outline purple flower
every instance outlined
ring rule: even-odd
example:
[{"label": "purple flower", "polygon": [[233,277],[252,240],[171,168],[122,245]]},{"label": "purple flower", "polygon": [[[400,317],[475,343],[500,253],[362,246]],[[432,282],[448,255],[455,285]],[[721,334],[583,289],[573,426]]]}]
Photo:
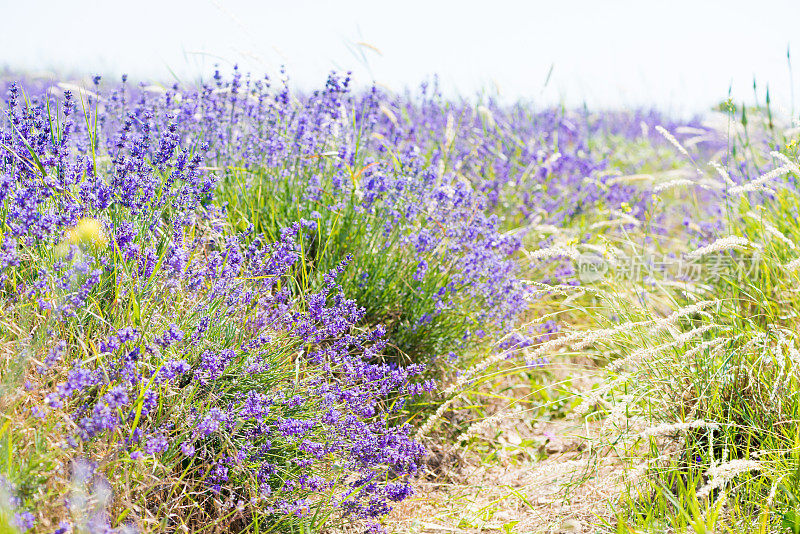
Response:
[{"label": "purple flower", "polygon": [[147,439],[143,448],[145,453],[148,454],[153,455],[161,453],[167,450],[168,446],[168,442],[166,438],[163,434],[157,434]]},{"label": "purple flower", "polygon": [[170,381],[181,375],[188,373],[191,369],[190,365],[185,360],[169,360],[163,364],[159,372],[158,377],[159,382]]},{"label": "purple flower", "polygon": [[413,276],[413,279],[417,281],[421,281],[423,280],[428,269],[428,262],[425,260],[421,260],[418,265],[416,271]]},{"label": "purple flower", "polygon": [[44,360],[45,368],[50,368],[63,359],[66,354],[67,348],[66,340],[59,340],[57,344],[48,353]]},{"label": "purple flower", "polygon": [[187,442],[182,443],[180,447],[183,455],[189,457],[193,456],[195,453],[195,448],[193,444],[187,441]]},{"label": "purple flower", "polygon": [[32,513],[27,511],[19,512],[14,514],[13,522],[14,526],[22,532],[25,532],[35,527],[35,518]]},{"label": "purple flower", "polygon": [[202,437],[209,436],[220,428],[222,422],[226,421],[226,415],[219,408],[212,408],[197,425],[194,431],[194,435]]},{"label": "purple flower", "polygon": [[165,348],[177,342],[183,341],[184,334],[173,322],[158,340],[157,338],[156,343],[160,346]]}]

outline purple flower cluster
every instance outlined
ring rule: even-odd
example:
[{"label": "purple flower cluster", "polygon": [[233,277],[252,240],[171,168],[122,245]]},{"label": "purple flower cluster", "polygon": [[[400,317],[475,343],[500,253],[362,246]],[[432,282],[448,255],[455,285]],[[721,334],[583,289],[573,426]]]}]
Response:
[{"label": "purple flower cluster", "polygon": [[[217,175],[222,214],[243,230],[249,225],[277,240],[280,230],[301,216],[316,221],[319,243],[340,242],[334,246],[311,243],[303,251],[321,274],[334,268],[350,253],[355,259],[339,280],[366,310],[366,324],[388,323],[393,344],[412,356],[460,349],[481,329],[510,329],[528,305],[517,258],[524,232],[507,233],[507,229],[534,224],[568,224],[600,204],[614,210],[626,204],[636,218],[645,216],[650,196],[611,179],[605,171],[613,149],[590,146],[592,135],[659,138],[653,127],[665,119],[653,113],[604,114],[550,110],[531,113],[528,107],[444,101],[435,85],[423,85],[420,95],[391,96],[376,89],[352,94],[349,76],[330,75],[323,89],[307,94],[291,93],[288,83],[250,76],[235,69],[228,79],[219,72],[199,86],[156,88],[122,82],[103,92],[99,81],[87,95],[91,122],[75,120],[77,99],[42,86],[25,107],[18,87],[8,87],[8,122],[15,126],[4,129],[6,171],[0,175],[10,185],[6,200],[14,233],[5,238],[0,256],[0,276],[21,260],[17,237],[57,240],[78,218],[99,213],[112,245],[128,260],[137,259],[139,277],[146,281],[159,264],[184,277],[188,261],[181,228],[190,223],[195,207],[210,204]],[[280,196],[283,204],[250,214],[234,201],[255,194],[256,189],[266,191],[268,203]],[[29,144],[51,179],[39,180],[37,163],[26,164]],[[380,264],[395,266],[395,276],[406,281],[402,288],[393,288]],[[345,235],[342,224],[362,225],[369,238]],[[77,302],[97,284],[91,276],[73,297]],[[574,272],[565,269],[555,273],[558,283],[572,279]],[[59,109],[63,118],[54,119],[47,109]],[[171,228],[162,223],[165,212],[171,213]],[[386,312],[387,301],[396,302],[396,311]],[[141,217],[143,224],[132,225],[131,214]],[[62,313],[76,307],[67,300]],[[98,160],[96,153],[105,152],[109,158]],[[42,305],[57,305],[41,297]],[[152,244],[153,233],[163,237]]]},{"label": "purple flower cluster", "polygon": [[[378,326],[363,330],[364,308],[345,295],[339,282],[348,262],[344,259],[306,288],[295,279],[305,240],[317,230],[317,223],[304,220],[280,230],[273,243],[249,229],[237,237],[218,217],[225,212],[211,205],[214,179],[200,164],[244,159],[252,165],[278,161],[286,149],[303,157],[318,154],[335,135],[349,81],[331,77],[325,90],[308,98],[306,115],[295,122],[290,142],[265,130],[270,146],[253,129],[270,116],[291,121],[288,89],[253,97],[269,83],[244,79],[236,72],[232,83],[153,95],[145,88],[131,89],[125,82],[107,94],[61,94],[49,90],[24,97],[16,85],[9,86],[6,112],[0,120],[0,241],[0,297],[22,310],[32,307],[48,318],[41,332],[46,341],[38,371],[45,401],[36,411],[46,422],[56,411],[72,420],[69,445],[87,452],[95,442],[132,462],[158,461],[167,471],[192,462],[195,482],[224,497],[254,503],[245,513],[280,523],[309,513],[310,503],[331,495],[336,513],[376,518],[408,492],[407,479],[416,473],[424,449],[411,438],[411,427],[393,424],[391,416],[408,398],[432,390],[434,383],[417,379],[425,368],[420,365],[402,366],[381,362],[386,330]],[[178,474],[165,472],[164,485]],[[200,502],[196,513],[207,513]]]},{"label": "purple flower cluster", "polygon": [[[279,521],[307,513],[306,500],[315,494],[336,492],[339,513],[373,519],[389,511],[388,503],[408,493],[406,478],[416,473],[424,449],[410,437],[411,427],[390,425],[388,415],[400,408],[405,398],[432,390],[433,382],[414,382],[424,369],[420,364],[407,367],[375,362],[386,342],[384,328],[356,331],[364,310],[344,295],[336,280],[345,264],[327,274],[321,288],[298,299],[282,288],[292,283],[292,270],[301,253],[295,236],[309,223],[299,223],[284,232],[282,241],[267,245],[257,239],[246,245],[231,237],[218,245],[213,238],[195,240],[196,252],[179,273],[162,263],[150,276],[166,295],[178,289],[203,315],[174,313],[172,322],[162,329],[122,327],[94,343],[102,357],[76,363],[46,398],[49,408],[66,410],[77,426],[76,443],[108,439],[118,432],[127,437],[121,445],[134,461],[152,456],[164,459],[186,457],[202,467],[201,478],[212,492],[244,499],[256,491],[262,504],[249,512]],[[77,346],[58,339],[49,353],[73,361]],[[192,398],[191,405],[176,408],[186,415],[173,419],[166,407],[177,398]],[[333,458],[341,471],[330,471]],[[297,368],[302,377],[284,370]],[[226,335],[233,328],[238,335]]]},{"label": "purple flower cluster", "polygon": [[455,103],[442,99],[436,84],[424,84],[419,95],[392,99],[386,106],[390,112],[377,115],[378,123],[375,128],[380,134],[379,149],[391,147],[393,151],[420,153],[423,149],[427,166],[462,177],[484,195],[489,209],[504,216],[506,225],[517,226],[532,223],[560,225],[567,223],[599,203],[616,209],[623,201],[633,204],[638,201],[635,190],[629,187],[604,183],[609,179],[601,174],[607,168],[606,155],[589,147],[590,134],[599,130],[587,114],[553,109],[532,113],[528,107],[520,105],[505,107],[491,100],[479,106],[467,101]]}]

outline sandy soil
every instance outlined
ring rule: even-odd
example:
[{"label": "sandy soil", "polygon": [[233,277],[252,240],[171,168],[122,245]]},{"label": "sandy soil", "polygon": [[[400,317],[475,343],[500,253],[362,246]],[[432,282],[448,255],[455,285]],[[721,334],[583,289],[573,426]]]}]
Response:
[{"label": "sandy soil", "polygon": [[[510,534],[599,532],[602,520],[610,517],[614,500],[622,488],[621,465],[614,452],[593,450],[592,444],[601,427],[601,422],[590,424],[578,418],[556,418],[552,420],[532,422],[524,411],[517,411],[487,429],[466,449],[430,442],[432,454],[426,474],[416,483],[416,494],[398,505],[386,521],[387,531],[397,533],[462,533],[501,532]],[[589,389],[597,380],[595,370],[589,365],[576,366],[571,363],[551,372],[550,380],[559,381],[568,375],[576,394]]]}]

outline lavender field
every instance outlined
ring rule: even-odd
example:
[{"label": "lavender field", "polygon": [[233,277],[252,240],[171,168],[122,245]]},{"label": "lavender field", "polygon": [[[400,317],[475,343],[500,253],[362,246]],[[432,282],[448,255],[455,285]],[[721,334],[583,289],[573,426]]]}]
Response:
[{"label": "lavender field", "polygon": [[611,110],[446,96],[435,78],[405,91],[355,84],[349,72],[333,72],[313,90],[295,88],[289,75],[267,76],[221,66],[197,82],[2,72],[0,124],[0,533],[190,532],[323,533],[800,532],[800,225],[800,131],[796,113],[773,109],[768,88],[756,85],[749,101],[726,99],[693,119],[648,107]]}]

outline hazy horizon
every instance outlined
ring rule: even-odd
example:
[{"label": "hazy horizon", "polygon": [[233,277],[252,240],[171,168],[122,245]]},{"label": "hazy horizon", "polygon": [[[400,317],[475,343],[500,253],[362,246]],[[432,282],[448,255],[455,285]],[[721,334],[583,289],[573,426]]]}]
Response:
[{"label": "hazy horizon", "polygon": [[[382,3],[350,0],[333,4],[302,1],[291,3],[208,0],[195,3],[146,0],[137,5],[80,0],[68,3],[37,1],[2,6],[8,18],[0,37],[0,65],[14,71],[101,74],[167,82],[176,77],[184,82],[211,75],[215,62],[226,72],[235,62],[245,71],[275,75],[284,64],[294,85],[304,89],[320,86],[330,70],[351,71],[358,86],[375,82],[396,91],[414,87],[438,74],[445,95],[469,97],[482,90],[498,94],[505,101],[530,100],[542,105],[558,103],[574,106],[585,103],[593,108],[652,107],[683,113],[702,111],[727,97],[730,86],[734,100],[751,104],[758,98],[762,104],[767,83],[774,106],[785,113],[792,105],[792,85],[787,58],[796,31],[791,27],[800,17],[800,2],[768,1],[754,8],[747,1],[693,3],[683,0],[669,3],[618,1],[599,3],[582,0],[570,2],[494,2],[489,9],[478,1]],[[81,23],[65,27],[63,22],[78,13]],[[753,79],[757,80],[757,97],[753,93]]]}]

